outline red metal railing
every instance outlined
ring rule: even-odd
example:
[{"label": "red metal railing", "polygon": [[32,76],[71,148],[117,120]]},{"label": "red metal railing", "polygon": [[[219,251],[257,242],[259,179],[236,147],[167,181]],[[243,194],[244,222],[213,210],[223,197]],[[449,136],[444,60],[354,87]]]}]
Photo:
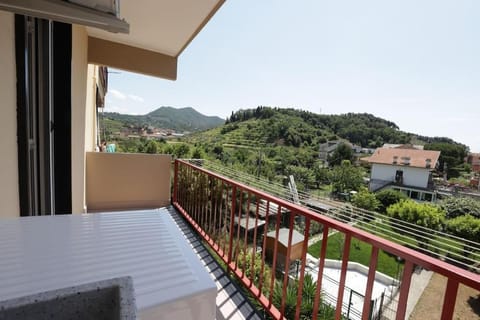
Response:
[{"label": "red metal railing", "polygon": [[[350,245],[352,238],[368,243],[372,248],[362,307],[357,316],[362,319],[373,319],[377,310],[372,310],[372,292],[376,275],[378,253],[382,250],[405,260],[398,296],[395,319],[405,319],[411,279],[415,266],[419,266],[445,276],[448,280],[445,292],[441,319],[451,319],[453,315],[459,283],[480,290],[480,275],[473,273],[345,224],[219,175],[203,168],[182,160],[175,160],[173,204],[226,264],[227,268],[237,277],[258,303],[275,319],[305,317],[305,313],[314,320],[323,312],[328,314],[327,300],[322,296],[328,237],[329,231],[335,230],[345,235],[336,302],[328,304],[335,307],[334,314],[335,319],[345,318],[345,304],[343,299],[346,288],[346,282]],[[308,277],[307,252],[312,222],[320,223],[323,227],[322,235],[323,239],[319,254],[315,293],[310,302],[306,302]],[[293,279],[291,269],[294,265],[294,256],[298,262],[297,269],[293,272],[298,280]],[[295,299],[292,310],[292,291]]]}]

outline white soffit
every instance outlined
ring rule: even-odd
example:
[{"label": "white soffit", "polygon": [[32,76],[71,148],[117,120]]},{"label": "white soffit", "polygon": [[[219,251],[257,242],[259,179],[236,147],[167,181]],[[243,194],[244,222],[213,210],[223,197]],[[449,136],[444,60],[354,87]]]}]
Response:
[{"label": "white soffit", "polygon": [[117,34],[106,32],[102,30],[94,28],[86,28],[89,36],[120,43],[164,54],[173,57],[177,57],[221,5],[225,0],[124,0],[120,2],[120,16],[130,24],[130,34]]}]

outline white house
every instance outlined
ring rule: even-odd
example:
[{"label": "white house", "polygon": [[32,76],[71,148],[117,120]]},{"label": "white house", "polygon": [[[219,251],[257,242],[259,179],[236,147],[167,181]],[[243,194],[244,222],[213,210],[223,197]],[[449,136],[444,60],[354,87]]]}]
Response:
[{"label": "white house", "polygon": [[412,199],[423,201],[435,201],[435,195],[431,175],[431,171],[435,168],[441,151],[421,150],[414,148],[405,148],[404,146],[395,148],[378,148],[373,155],[366,160],[372,165],[369,189],[374,192],[382,189],[389,188],[401,191],[407,194]]}]

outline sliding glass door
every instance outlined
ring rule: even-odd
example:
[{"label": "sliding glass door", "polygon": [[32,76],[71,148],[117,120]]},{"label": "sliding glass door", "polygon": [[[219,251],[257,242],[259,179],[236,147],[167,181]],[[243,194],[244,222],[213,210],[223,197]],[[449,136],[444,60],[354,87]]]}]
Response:
[{"label": "sliding glass door", "polygon": [[65,213],[71,213],[71,95],[70,91],[71,75],[71,25],[35,18],[17,15],[15,20],[16,28],[17,98],[17,121],[20,205],[21,215],[39,215]]}]

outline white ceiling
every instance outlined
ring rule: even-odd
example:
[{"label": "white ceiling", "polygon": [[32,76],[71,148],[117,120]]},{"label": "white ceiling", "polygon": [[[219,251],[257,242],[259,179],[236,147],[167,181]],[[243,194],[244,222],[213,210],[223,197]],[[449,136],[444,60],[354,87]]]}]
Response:
[{"label": "white ceiling", "polygon": [[130,33],[126,34],[112,33],[94,28],[88,27],[87,32],[91,36],[165,54],[170,56],[177,57],[195,34],[218,8],[225,0],[121,0],[120,16],[126,20],[130,25]]}]

